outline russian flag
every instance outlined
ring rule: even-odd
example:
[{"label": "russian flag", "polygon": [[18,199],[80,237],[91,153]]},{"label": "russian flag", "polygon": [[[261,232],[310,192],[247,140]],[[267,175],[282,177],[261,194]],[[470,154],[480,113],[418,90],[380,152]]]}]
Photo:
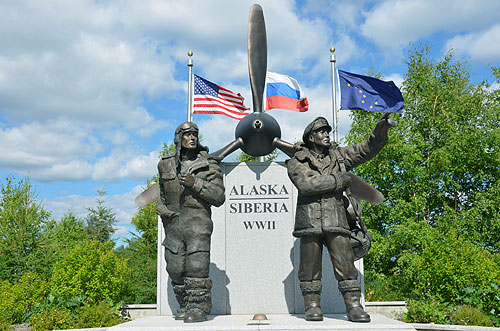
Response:
[{"label": "russian flag", "polygon": [[267,72],[266,79],[266,110],[275,109],[273,108],[285,109],[300,112],[304,112],[308,110],[309,106],[308,101],[297,81],[291,77],[271,72]]}]

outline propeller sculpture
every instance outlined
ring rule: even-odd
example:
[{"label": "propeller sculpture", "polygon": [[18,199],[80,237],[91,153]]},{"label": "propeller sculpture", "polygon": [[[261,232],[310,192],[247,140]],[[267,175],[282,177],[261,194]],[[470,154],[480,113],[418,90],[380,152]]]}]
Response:
[{"label": "propeller sculpture", "polygon": [[[250,9],[248,36],[248,58],[249,74],[253,103],[253,113],[247,115],[240,120],[235,130],[235,140],[219,150],[210,154],[220,162],[228,155],[239,149],[252,156],[263,156],[272,152],[276,147],[292,158],[296,151],[293,145],[281,139],[281,130],[277,121],[271,115],[262,112],[263,106],[263,97],[267,68],[267,41],[264,17],[262,7],[255,3]],[[385,199],[381,193],[356,175],[349,173],[352,179],[351,194],[356,197],[376,205],[380,204]],[[159,185],[156,183],[135,198],[136,206],[143,206],[158,200],[160,195]]]}]

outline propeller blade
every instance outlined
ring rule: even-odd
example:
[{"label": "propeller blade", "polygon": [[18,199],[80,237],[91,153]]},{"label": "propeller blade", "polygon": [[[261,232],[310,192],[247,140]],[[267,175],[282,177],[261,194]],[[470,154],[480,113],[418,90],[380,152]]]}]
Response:
[{"label": "propeller blade", "polygon": [[275,137],[273,141],[273,145],[274,147],[279,149],[283,152],[290,157],[293,157],[296,151],[293,146],[292,144]]},{"label": "propeller blade", "polygon": [[243,138],[239,137],[232,142],[221,149],[215,152],[208,154],[211,156],[217,159],[218,162],[221,162],[225,157],[244,145]]},{"label": "propeller blade", "polygon": [[145,206],[149,204],[159,200],[160,196],[160,190],[159,183],[157,182],[151,186],[140,194],[135,198],[135,205],[139,207]]},{"label": "propeller blade", "polygon": [[368,202],[374,205],[378,205],[382,203],[384,199],[383,194],[371,185],[356,175],[349,172],[349,174],[352,180],[352,184],[350,188],[352,195],[360,199]]},{"label": "propeller blade", "polygon": [[249,75],[253,101],[254,112],[262,112],[263,106],[262,108],[263,95],[265,84],[267,68],[267,42],[265,24],[262,7],[257,4],[253,4],[250,9],[248,36],[248,55]]}]

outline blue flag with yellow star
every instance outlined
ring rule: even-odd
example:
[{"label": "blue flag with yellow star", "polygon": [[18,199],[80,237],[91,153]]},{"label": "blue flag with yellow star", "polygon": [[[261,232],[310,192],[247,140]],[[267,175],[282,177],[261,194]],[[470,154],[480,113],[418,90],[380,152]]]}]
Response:
[{"label": "blue flag with yellow star", "polygon": [[353,109],[360,109],[368,111],[383,112],[396,112],[401,113],[404,105],[403,97],[400,91],[393,81],[383,81],[375,78],[347,72],[346,71],[338,70],[340,84],[341,98],[341,105],[340,109],[348,110]]}]

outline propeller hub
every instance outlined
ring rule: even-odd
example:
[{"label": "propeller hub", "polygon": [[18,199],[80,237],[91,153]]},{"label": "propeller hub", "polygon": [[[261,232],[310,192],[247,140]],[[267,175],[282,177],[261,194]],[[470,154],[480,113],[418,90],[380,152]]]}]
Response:
[{"label": "propeller hub", "polygon": [[245,116],[238,124],[235,131],[235,138],[241,138],[245,144],[241,148],[244,152],[252,156],[263,156],[269,154],[274,150],[273,141],[276,137],[281,139],[281,131],[278,123],[270,114],[259,112],[255,112]]}]

